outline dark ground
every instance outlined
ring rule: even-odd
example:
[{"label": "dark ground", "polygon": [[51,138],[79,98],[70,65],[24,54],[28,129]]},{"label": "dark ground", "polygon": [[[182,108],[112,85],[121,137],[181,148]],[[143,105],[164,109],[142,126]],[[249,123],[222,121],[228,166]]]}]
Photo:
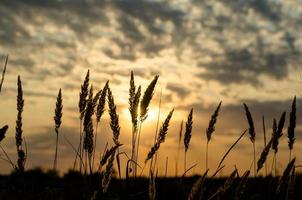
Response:
[{"label": "dark ground", "polygon": [[[100,188],[100,176],[96,175],[89,179],[76,172],[69,172],[62,177],[58,177],[55,173],[51,172],[45,173],[40,170],[31,170],[23,174],[13,173],[9,176],[0,176],[0,200],[28,199],[32,200],[45,199],[65,199],[63,200],[90,199],[89,194]],[[148,179],[144,178],[138,178],[134,180],[119,180],[114,178],[111,183],[109,188],[107,194],[102,196],[98,195],[98,199],[148,199]],[[193,184],[198,178],[198,176],[184,178],[181,182],[181,178],[156,178],[156,199],[162,200],[169,199],[173,199],[177,200],[188,199],[188,195]],[[253,199],[257,200],[268,199],[276,199],[274,190],[278,180],[277,178],[267,177],[266,178],[261,177],[257,178],[249,178],[243,199]],[[206,190],[205,195],[208,197],[217,191],[218,187],[223,185],[225,178],[218,178],[205,182]],[[298,175],[296,178],[296,184],[294,190],[294,197],[290,199],[302,199],[302,176]],[[234,191],[229,191],[222,199],[233,199],[232,195]]]}]

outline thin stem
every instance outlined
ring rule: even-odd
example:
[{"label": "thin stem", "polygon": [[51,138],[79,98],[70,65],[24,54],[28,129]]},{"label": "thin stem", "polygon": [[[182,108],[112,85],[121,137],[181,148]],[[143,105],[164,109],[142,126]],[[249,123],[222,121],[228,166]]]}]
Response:
[{"label": "thin stem", "polygon": [[165,177],[167,177],[168,163],[168,157],[166,157],[166,164],[165,173]]},{"label": "thin stem", "polygon": [[[142,121],[140,121],[139,127],[139,131],[137,137],[137,143],[136,154],[135,158],[136,156],[136,161],[138,164],[139,154],[139,149],[140,137],[142,126]],[[136,178],[137,171],[137,167],[135,167],[135,176]]]},{"label": "thin stem", "polygon": [[205,170],[209,169],[208,168],[208,143],[210,142],[207,142],[206,145],[206,169]]},{"label": "thin stem", "polygon": [[[81,128],[80,137],[80,153],[81,157],[83,157],[85,153],[85,150],[83,148],[83,140],[84,134],[82,130],[82,123],[81,121],[80,130]],[[83,166],[85,166],[85,170],[84,168],[83,171],[84,169],[86,174],[86,164]],[[81,164],[80,167],[80,174],[81,172],[82,168],[81,170]]]},{"label": "thin stem", "polygon": [[186,152],[185,150],[184,157],[184,174],[186,171]]},{"label": "thin stem", "polygon": [[180,141],[178,144],[178,147],[176,159],[175,173],[176,178],[178,175],[178,162],[179,158],[180,146]]},{"label": "thin stem", "polygon": [[[159,124],[160,118],[161,108],[161,104],[162,90],[161,90],[159,102],[158,109],[157,121],[155,133],[154,137],[154,141],[153,145],[155,145],[158,134]],[[150,167],[149,178],[150,178],[152,165],[153,163],[153,157],[151,158]],[[155,169],[155,165],[157,158],[157,153],[156,151],[155,158],[154,167]]]},{"label": "thin stem", "polygon": [[53,170],[56,171],[57,167],[57,159],[58,145],[58,135],[59,133],[57,129],[55,130],[56,132],[56,141],[55,156]]},{"label": "thin stem", "polygon": [[276,153],[274,153],[272,164],[271,171],[272,176],[273,175],[273,171],[275,164],[274,166],[276,155]]},{"label": "thin stem", "polygon": [[65,136],[64,134],[63,136],[65,140],[71,147],[75,153],[76,153],[80,160],[80,165],[81,163],[84,168],[84,163],[82,158],[79,153],[79,152],[72,144]]},{"label": "thin stem", "polygon": [[291,161],[292,149],[290,149],[289,152],[289,163]]},{"label": "thin stem", "polygon": [[255,145],[255,140],[253,143],[253,147],[254,161],[254,176],[256,177],[257,176],[256,165],[256,158]]},{"label": "thin stem", "polygon": [[[75,171],[77,161],[78,155],[82,156],[81,153],[81,141],[82,135],[81,131],[82,127],[82,120],[80,120],[80,132],[79,130],[80,134],[80,142],[78,146],[75,159],[73,168]],[[81,163],[80,165],[80,174],[81,172]]]},{"label": "thin stem", "polygon": [[0,147],[2,151],[6,157],[7,159],[14,169],[16,168],[14,164],[6,152],[0,144]]},{"label": "thin stem", "polygon": [[[264,143],[264,148],[265,148],[267,144],[266,137],[266,132],[265,123],[265,119],[263,115],[262,119],[263,129]],[[267,166],[267,162],[265,162],[265,174],[267,177],[267,170],[268,172]]]},{"label": "thin stem", "polygon": [[92,160],[91,159],[91,155],[90,157],[88,151],[87,153],[88,157],[88,161],[89,167],[90,175],[92,175],[93,169]]},{"label": "thin stem", "polygon": [[246,129],[235,142],[228,150],[224,155],[219,164],[217,168],[218,169],[219,169],[225,159],[230,152],[236,145],[245,134],[247,131],[247,129]]},{"label": "thin stem", "polygon": [[119,146],[117,149],[117,153],[116,157],[118,168],[119,178],[121,181],[121,176],[120,163],[119,154],[120,154],[119,150]]},{"label": "thin stem", "polygon": [[95,134],[94,147],[93,151],[92,166],[92,171],[94,167],[95,155],[97,142],[97,138],[98,128],[99,122],[97,122],[96,125]]},{"label": "thin stem", "polygon": [[277,171],[277,154],[275,157],[275,176],[278,176]]},{"label": "thin stem", "polygon": [[[135,142],[136,134],[136,130],[134,126],[132,126],[132,147],[131,156],[131,160],[134,160],[135,154]],[[132,172],[134,178],[134,173],[135,175],[134,171],[136,166],[135,166],[133,162],[131,162],[130,165]]]}]

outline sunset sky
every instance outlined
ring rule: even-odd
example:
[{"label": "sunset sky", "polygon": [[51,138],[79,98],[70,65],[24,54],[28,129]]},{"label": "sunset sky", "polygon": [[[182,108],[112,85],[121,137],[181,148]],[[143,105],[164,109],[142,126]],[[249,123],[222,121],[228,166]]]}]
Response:
[{"label": "sunset sky", "polygon": [[[202,173],[205,168],[205,148],[206,140],[205,131],[212,113],[220,101],[223,102],[213,139],[210,144],[209,167],[214,170],[225,151],[248,126],[242,104],[247,102],[255,121],[257,154],[260,154],[263,147],[262,115],[265,115],[268,138],[270,138],[273,117],[278,119],[284,110],[289,115],[292,98],[297,95],[297,123],[294,153],[297,157],[297,164],[302,164],[302,74],[302,0],[296,0],[156,0],[151,1],[133,0],[13,0],[1,0],[0,5],[0,68],[4,65],[5,56],[9,55],[7,72],[0,97],[0,126],[9,125],[8,135],[1,144],[15,161],[16,150],[14,137],[16,115],[17,75],[21,76],[23,85],[25,104],[23,116],[24,136],[27,142],[28,150],[27,169],[39,166],[47,169],[52,167],[55,147],[55,136],[53,119],[56,97],[60,87],[63,92],[63,122],[60,132],[60,140],[58,165],[62,173],[73,166],[74,152],[61,135],[65,135],[76,147],[79,139],[79,122],[78,103],[80,86],[89,68],[91,73],[91,81],[96,90],[101,89],[108,79],[114,95],[120,117],[122,150],[130,155],[131,141],[131,122],[128,110],[128,97],[130,70],[134,71],[136,84],[141,85],[143,92],[155,75],[160,75],[150,110],[150,114],[142,128],[141,153],[141,164],[152,144],[155,131],[159,98],[162,90],[161,123],[172,108],[175,108],[166,141],[160,148],[159,157],[159,174],[164,174],[164,162],[169,156],[169,175],[175,175],[175,160],[178,132],[181,120],[185,120],[191,108],[194,107],[194,120],[191,144],[188,153],[188,166],[198,163],[193,173]],[[250,168],[253,159],[251,142],[246,135],[226,159],[224,173],[228,173],[236,165],[240,172]],[[102,152],[107,140],[112,146],[112,135],[109,125],[109,116],[106,112],[100,128],[98,144],[98,152]],[[280,143],[280,153],[278,157],[278,165],[282,170],[288,159],[286,131]],[[11,169],[7,163],[0,161],[0,173],[8,173]],[[183,172],[183,154],[181,152],[179,172]],[[286,129],[289,124],[286,118]],[[123,157],[123,165],[127,159]]]}]

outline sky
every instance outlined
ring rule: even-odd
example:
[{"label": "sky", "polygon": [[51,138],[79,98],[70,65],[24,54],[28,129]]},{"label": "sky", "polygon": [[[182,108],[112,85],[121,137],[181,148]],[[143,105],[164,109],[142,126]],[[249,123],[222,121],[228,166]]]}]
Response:
[{"label": "sky", "polygon": [[[58,165],[62,173],[72,167],[75,155],[71,147],[62,136],[66,136],[76,147],[79,141],[79,122],[78,103],[80,86],[88,69],[91,73],[91,82],[97,92],[109,79],[120,117],[122,150],[130,155],[131,149],[131,122],[128,110],[128,95],[130,72],[134,71],[136,84],[141,85],[143,92],[156,74],[160,76],[151,105],[149,116],[143,126],[140,157],[142,163],[151,146],[156,128],[158,106],[161,92],[161,101],[160,124],[165,118],[171,109],[175,109],[165,143],[159,149],[159,175],[164,173],[165,160],[168,156],[169,175],[175,175],[175,161],[179,127],[182,120],[186,121],[190,109],[194,107],[194,120],[192,137],[188,155],[187,166],[198,164],[190,173],[202,173],[205,168],[205,150],[206,138],[205,131],[209,122],[211,115],[221,100],[222,106],[213,137],[209,147],[209,166],[214,171],[225,151],[248,126],[242,103],[247,103],[255,120],[257,158],[263,147],[262,114],[265,118],[267,137],[270,137],[273,118],[278,119],[285,110],[289,116],[292,98],[297,95],[297,117],[296,140],[293,153],[297,158],[297,163],[301,165],[302,140],[301,99],[302,89],[302,0],[281,1],[277,0],[158,0],[151,1],[135,0],[14,0],[2,0],[0,4],[0,67],[4,64],[5,56],[9,55],[7,72],[0,97],[0,126],[9,125],[7,137],[1,144],[15,161],[16,152],[14,136],[16,115],[17,75],[21,76],[23,86],[25,103],[23,118],[24,135],[28,148],[27,168],[41,167],[46,170],[52,167],[54,155],[55,134],[53,117],[58,89],[63,88],[63,121],[60,133]],[[230,173],[235,164],[241,173],[250,168],[253,158],[252,144],[246,135],[230,154],[225,163],[224,174]],[[109,116],[107,111],[99,127],[98,154],[102,152],[106,143],[112,144],[112,133],[109,126]],[[280,151],[278,157],[278,169],[282,171],[288,160],[286,129],[280,143]],[[7,163],[0,161],[1,165],[0,173],[7,173],[12,170]],[[183,148],[179,160],[179,173],[183,172]],[[126,163],[126,157],[122,157],[122,164]],[[285,127],[289,126],[287,117]]]}]

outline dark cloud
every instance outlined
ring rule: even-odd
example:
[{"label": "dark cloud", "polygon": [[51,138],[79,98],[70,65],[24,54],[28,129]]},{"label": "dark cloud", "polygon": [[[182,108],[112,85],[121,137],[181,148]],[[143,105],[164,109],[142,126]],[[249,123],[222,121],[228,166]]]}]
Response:
[{"label": "dark cloud", "polygon": [[178,84],[168,83],[167,88],[169,90],[174,93],[176,93],[179,98],[182,99],[186,98],[190,93],[190,91],[188,89],[184,88],[184,86],[180,84]]},{"label": "dark cloud", "polygon": [[288,64],[290,57],[289,52],[269,52],[260,54],[246,48],[242,49],[226,50],[225,54],[221,56],[214,57],[215,62],[208,64],[200,64],[202,68],[208,69],[205,73],[200,74],[200,78],[201,77],[208,80],[216,80],[222,83],[240,83],[244,82],[253,84],[254,86],[261,84],[258,78],[259,75],[263,74],[268,75],[274,78],[279,80],[287,77],[289,71]]},{"label": "dark cloud", "polygon": [[[4,27],[0,32],[0,40],[3,50],[26,48],[25,52],[18,52],[18,57],[13,64],[17,66],[33,66],[37,61],[31,60],[27,55],[27,51],[37,56],[42,49],[47,50],[52,47],[56,50],[64,50],[69,56],[67,62],[49,61],[61,66],[62,70],[48,73],[64,76],[72,67],[78,58],[77,43],[85,45],[89,42],[99,39],[106,39],[114,44],[98,48],[106,56],[115,60],[125,60],[133,62],[142,57],[154,58],[161,55],[162,50],[172,49],[181,63],[183,56],[183,52],[189,49],[192,53],[191,58],[194,65],[198,65],[206,70],[201,74],[196,75],[201,78],[208,80],[216,80],[224,84],[237,83],[247,83],[256,86],[262,85],[257,76],[265,74],[279,81],[287,77],[291,63],[301,63],[301,51],[299,47],[299,36],[302,27],[298,16],[302,13],[297,9],[295,15],[290,16],[286,11],[284,3],[265,0],[207,1],[193,1],[187,4],[189,10],[168,1],[152,1],[130,0],[103,1],[99,0],[91,1],[72,0],[58,1],[54,0],[50,1],[35,0],[23,1],[19,0],[13,1],[5,0],[0,3],[0,26]],[[66,29],[72,33],[56,31],[50,34],[44,24],[50,24],[60,30]],[[205,61],[203,57],[210,57],[212,61]],[[35,35],[27,26],[35,29]],[[188,11],[194,9],[194,14]]]}]

